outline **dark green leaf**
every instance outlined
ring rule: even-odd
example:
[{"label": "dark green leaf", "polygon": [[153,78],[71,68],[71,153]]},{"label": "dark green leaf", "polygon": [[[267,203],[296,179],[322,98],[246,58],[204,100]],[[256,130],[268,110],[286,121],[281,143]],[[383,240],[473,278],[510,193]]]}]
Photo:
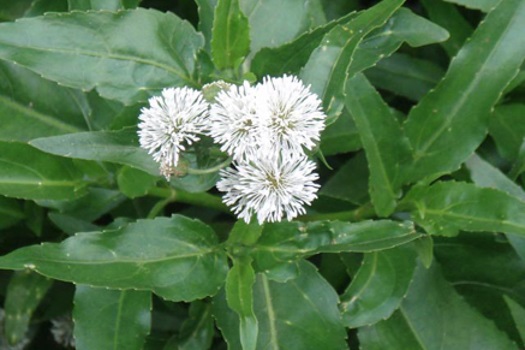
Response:
[{"label": "dark green leaf", "polygon": [[141,0],[79,0],[68,0],[69,9],[70,11],[75,10],[85,11],[90,10],[102,10],[115,11],[124,9],[137,7]]},{"label": "dark green leaf", "polygon": [[109,231],[80,233],[60,243],[45,243],[41,245],[25,247],[0,258],[0,269],[20,269],[28,267],[44,275],[74,283],[121,289],[151,290],[163,298],[176,301],[182,300],[188,301],[215,294],[224,282],[227,270],[226,255],[217,248],[217,237],[211,228],[199,221],[175,215],[170,218],[158,218],[154,220],[140,220],[127,226]]},{"label": "dark green leaf", "polygon": [[290,41],[307,30],[322,24],[326,21],[319,1],[315,0],[306,2],[302,0],[289,0],[285,1],[277,0],[240,0],[241,10],[249,19],[251,41],[250,46],[250,51],[254,54],[262,48],[267,47],[276,47]]},{"label": "dark green leaf", "polygon": [[400,195],[400,190],[404,177],[403,171],[411,159],[411,151],[409,143],[402,131],[398,121],[380,95],[362,74],[358,73],[348,80],[345,87],[345,105],[354,119],[367,157],[370,172],[369,189],[370,196],[376,212],[380,216],[389,216],[397,206],[396,200]]},{"label": "dark green leaf", "polygon": [[178,86],[195,83],[191,80],[196,53],[203,45],[203,39],[188,22],[183,21],[171,13],[163,13],[152,10],[138,9],[115,12],[73,12],[66,14],[49,13],[42,17],[20,20],[14,23],[0,23],[0,58],[25,66],[47,78],[67,86],[87,90],[95,88],[102,96],[129,104],[145,100],[166,86]]},{"label": "dark green leaf", "polygon": [[495,189],[478,187],[472,184],[449,181],[450,182],[440,182],[428,187],[415,187],[405,199],[413,209],[413,214],[416,221],[430,233],[440,235],[455,235],[459,230],[470,231],[478,231],[501,232],[525,236],[525,202],[504,192]]},{"label": "dark green leaf", "polygon": [[31,5],[34,0],[20,0],[16,1],[6,1],[1,4],[0,9],[0,21],[12,21],[23,16],[25,12]]},{"label": "dark green leaf", "polygon": [[525,344],[525,308],[510,298],[505,296],[504,299],[511,312],[516,324],[516,326],[520,334],[522,340]]},{"label": "dark green leaf", "polygon": [[347,77],[353,76],[353,74],[347,76],[347,72],[352,68],[354,52],[365,36],[374,29],[383,25],[402,4],[405,0],[386,0],[365,11],[361,12],[354,18],[347,23],[336,26],[325,35],[321,43],[312,53],[301,73],[301,77],[307,84],[311,84],[312,91],[316,93],[321,97],[326,111],[329,116],[337,116],[341,111],[344,86]]},{"label": "dark green leaf", "polygon": [[50,220],[61,230],[67,234],[72,235],[79,232],[88,232],[95,231],[100,228],[95,225],[90,223],[90,222],[67,215],[63,214],[59,214],[51,211],[48,215]]},{"label": "dark green leaf", "polygon": [[445,1],[453,3],[464,6],[471,9],[476,9],[481,10],[485,12],[489,12],[490,11],[498,4],[500,0],[443,0]]},{"label": "dark green leaf", "polygon": [[75,198],[84,194],[84,188],[86,184],[82,179],[82,175],[74,166],[71,160],[44,153],[26,144],[0,141],[0,194],[10,197],[29,199],[54,199],[58,200]]},{"label": "dark green leaf", "polygon": [[48,12],[66,12],[68,8],[67,4],[67,0],[33,0],[31,5],[24,14],[24,17],[31,17],[40,16]]},{"label": "dark green leaf", "polygon": [[[301,260],[298,264],[299,270],[297,278],[281,283],[269,280],[264,274],[258,274],[254,288],[254,310],[259,323],[259,335],[256,349],[274,349],[301,350],[318,349],[335,350],[348,349],[345,340],[346,336],[337,307],[338,299],[337,295],[333,289],[319,274],[313,265]],[[227,307],[223,292],[214,298],[214,312],[218,325],[227,341],[230,349],[241,349],[239,338],[239,322],[236,314]]]},{"label": "dark green leaf", "polygon": [[198,26],[199,30],[204,36],[206,40],[206,48],[209,52],[211,49],[210,45],[212,37],[212,31],[214,19],[214,11],[217,4],[218,0],[195,0],[198,6],[199,22]]},{"label": "dark green leaf", "polygon": [[[212,343],[214,335],[214,324],[212,316],[211,304],[200,301],[195,301],[190,305],[189,316],[182,325],[180,334],[177,338],[177,342],[178,350],[209,350]],[[170,350],[173,348],[166,346],[165,350]]]},{"label": "dark green leaf", "polygon": [[388,318],[399,306],[406,294],[416,266],[416,253],[414,249],[405,245],[391,249],[366,254],[360,268],[347,289],[341,297],[341,306],[343,321],[346,327],[355,328],[376,323],[382,319]]},{"label": "dark green leaf", "polygon": [[343,110],[341,115],[331,124],[326,127],[322,134],[321,141],[321,149],[324,155],[327,156],[355,151],[361,148],[361,144],[357,128],[350,114],[345,110]]},{"label": "dark green leaf", "polygon": [[455,6],[442,1],[426,0],[421,0],[422,4],[432,21],[446,29],[450,34],[449,39],[441,43],[441,44],[448,54],[451,57],[455,56],[466,40],[469,38],[473,31],[471,24],[465,19]]},{"label": "dark green leaf", "polygon": [[85,95],[78,91],[60,86],[44,79],[26,69],[7,62],[0,62],[0,122],[2,126],[0,130],[0,139],[11,141],[27,141],[37,137],[50,136],[86,130],[89,119],[85,119],[87,110],[89,106]]},{"label": "dark green leaf", "polygon": [[75,305],[73,315],[75,325],[74,332],[76,349],[102,349],[125,350],[141,350],[146,337],[149,333],[151,321],[151,293],[143,291],[122,291],[88,287],[89,286],[77,285],[74,300]]},{"label": "dark green leaf", "polygon": [[373,85],[379,88],[410,99],[416,101],[420,99],[439,82],[444,74],[443,70],[438,66],[429,61],[415,58],[405,54],[398,53],[383,59],[376,64],[376,66],[371,68],[365,72],[366,76]]},{"label": "dark green leaf", "polygon": [[212,32],[211,51],[214,63],[220,69],[231,68],[235,69],[238,65],[242,63],[242,59],[249,53],[250,45],[250,30],[248,20],[240,10],[239,0],[219,0],[215,9],[214,20]]},{"label": "dark green leaf", "polygon": [[398,222],[386,220],[378,221],[365,221],[354,223],[335,221],[323,221],[307,223],[293,222],[286,222],[271,224],[266,224],[262,236],[254,247],[252,253],[259,271],[273,268],[279,265],[285,264],[302,257],[309,256],[323,252],[329,253],[346,252],[371,252],[391,248],[408,242],[420,237],[410,222]]},{"label": "dark green leaf", "polygon": [[457,169],[473,152],[485,137],[490,110],[499,98],[501,93],[516,74],[525,56],[525,38],[522,34],[525,29],[525,2],[518,0],[503,0],[497,8],[491,12],[478,28],[469,42],[464,45],[452,63],[445,77],[435,89],[424,97],[416,107],[411,110],[405,125],[405,130],[414,150],[415,165],[407,181],[416,181],[426,178],[433,179],[440,175]]},{"label": "dark green leaf", "polygon": [[138,146],[138,137],[135,128],[127,128],[119,131],[102,131],[77,133],[36,139],[31,141],[31,145],[45,152],[66,157],[80,159],[111,162],[130,166],[146,172],[153,175],[159,175],[159,166],[147,152]]},{"label": "dark green leaf", "polygon": [[5,308],[5,320],[4,322],[5,334],[10,344],[15,344],[24,339],[33,313],[38,306],[52,284],[52,280],[41,276],[35,273],[27,271],[19,271],[14,273],[8,285],[4,308]]},{"label": "dark green leaf", "polygon": [[417,269],[408,294],[402,305],[400,310],[387,320],[378,323],[372,326],[359,329],[359,338],[361,347],[372,350],[389,349],[395,350],[474,349],[492,349],[496,350],[517,349],[516,345],[489,320],[483,317],[466,303],[455,291],[443,277],[438,267],[434,263],[431,268],[427,270],[421,266]]},{"label": "dark green leaf", "polygon": [[0,230],[11,226],[15,224],[21,220],[25,217],[25,215],[18,200],[1,196],[0,197]]},{"label": "dark green leaf", "polygon": [[514,160],[518,157],[521,146],[525,136],[525,123],[523,123],[523,117],[525,114],[525,104],[509,104],[507,105],[498,106],[491,115],[489,127],[489,133],[494,140],[500,154],[508,160]]},{"label": "dark green leaf", "polygon": [[142,171],[128,166],[123,166],[120,170],[117,175],[117,181],[119,189],[122,193],[130,198],[140,197],[146,195],[149,189],[154,186],[158,179],[158,177],[154,176]]}]

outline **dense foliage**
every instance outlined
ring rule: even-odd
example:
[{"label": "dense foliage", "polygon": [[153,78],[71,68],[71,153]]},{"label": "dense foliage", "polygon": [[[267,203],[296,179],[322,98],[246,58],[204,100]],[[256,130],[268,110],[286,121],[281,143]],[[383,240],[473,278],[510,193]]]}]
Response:
[{"label": "dense foliage", "polygon": [[[0,299],[0,349],[244,349],[484,349],[520,349],[525,347],[525,55],[525,2],[521,0],[264,0],[19,0],[0,2]],[[285,74],[297,76],[319,96],[328,119],[319,144],[307,153],[320,172],[318,197],[298,219],[261,224],[236,219],[215,187],[224,157],[209,140],[183,155],[184,167],[169,180],[159,174],[159,166],[139,144],[137,130],[139,111],[164,88],[185,86],[197,89],[220,79],[232,84],[258,83],[266,76],[279,77]]]}]

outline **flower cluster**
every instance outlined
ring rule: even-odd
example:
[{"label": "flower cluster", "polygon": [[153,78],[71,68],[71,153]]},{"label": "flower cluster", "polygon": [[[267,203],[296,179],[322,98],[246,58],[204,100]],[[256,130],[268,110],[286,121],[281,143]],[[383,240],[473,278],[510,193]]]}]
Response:
[{"label": "flower cluster", "polygon": [[150,108],[143,108],[140,116],[139,133],[140,143],[160,165],[161,173],[168,178],[174,173],[179,160],[179,153],[198,140],[200,135],[210,136],[233,160],[231,166],[220,171],[221,178],[217,184],[217,189],[225,193],[223,200],[238,216],[248,222],[255,215],[259,223],[279,221],[284,217],[290,220],[305,212],[304,206],[309,205],[316,197],[318,176],[315,172],[315,163],[308,159],[305,150],[313,150],[319,141],[326,117],[322,110],[319,98],[295,76],[285,76],[278,78],[265,77],[260,84],[251,85],[247,82],[239,86],[220,84],[223,88],[217,93],[212,102],[207,102],[201,92],[188,88],[164,89],[162,96],[150,98]]}]

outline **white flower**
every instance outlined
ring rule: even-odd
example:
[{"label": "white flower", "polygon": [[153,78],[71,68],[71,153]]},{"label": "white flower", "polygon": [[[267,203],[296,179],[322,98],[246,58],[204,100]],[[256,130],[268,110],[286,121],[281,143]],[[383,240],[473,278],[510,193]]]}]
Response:
[{"label": "white flower", "polygon": [[218,93],[216,97],[216,103],[212,104],[210,112],[209,125],[209,135],[213,138],[215,142],[221,145],[221,150],[231,155],[234,159],[238,160],[248,153],[258,148],[261,131],[261,120],[257,112],[257,89],[247,82],[240,86],[232,86]]},{"label": "white flower", "polygon": [[316,193],[320,185],[313,182],[319,178],[315,172],[315,163],[307,159],[304,155],[296,153],[280,153],[274,157],[262,150],[234,163],[234,167],[221,170],[222,179],[216,184],[219,191],[226,192],[223,198],[224,203],[233,208],[234,214],[248,222],[255,213],[259,223],[280,221],[284,217],[290,220],[305,212],[304,205],[309,205],[317,197]]},{"label": "white flower", "polygon": [[266,135],[261,135],[261,140],[274,152],[281,149],[287,152],[303,152],[302,146],[309,150],[313,149],[320,139],[320,135],[325,126],[324,122],[326,117],[322,110],[321,100],[306,86],[297,78],[297,77],[284,75],[280,78],[265,77],[262,83],[257,86],[258,97],[257,102],[257,111],[265,126],[264,131]]},{"label": "white flower", "polygon": [[141,147],[147,150],[160,165],[161,173],[168,178],[173,172],[179,161],[179,153],[185,150],[187,146],[199,140],[198,134],[204,133],[207,124],[206,119],[209,107],[208,103],[204,100],[201,92],[187,87],[181,88],[167,88],[162,91],[162,96],[156,96],[149,99],[149,108],[143,108],[139,117],[140,121],[138,134]]}]

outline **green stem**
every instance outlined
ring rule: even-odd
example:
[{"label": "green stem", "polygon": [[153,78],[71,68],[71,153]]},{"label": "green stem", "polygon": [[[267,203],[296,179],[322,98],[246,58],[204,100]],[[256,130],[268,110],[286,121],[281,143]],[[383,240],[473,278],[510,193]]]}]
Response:
[{"label": "green stem", "polygon": [[231,214],[231,212],[227,206],[222,202],[221,198],[210,194],[206,192],[200,193],[191,193],[181,190],[177,190],[172,188],[168,188],[154,187],[149,190],[147,194],[154,196],[168,199],[169,197],[173,201],[189,204],[210,208],[225,213]]},{"label": "green stem", "polygon": [[375,211],[371,203],[367,203],[356,209],[350,211],[346,211],[329,213],[320,213],[310,214],[302,216],[297,219],[299,221],[316,221],[327,220],[354,221],[359,221],[370,218],[376,216]]},{"label": "green stem", "polygon": [[227,158],[226,160],[215,166],[210,168],[202,169],[187,168],[187,173],[193,175],[203,175],[207,174],[214,173],[229,165],[230,164],[232,160],[231,158]]}]

